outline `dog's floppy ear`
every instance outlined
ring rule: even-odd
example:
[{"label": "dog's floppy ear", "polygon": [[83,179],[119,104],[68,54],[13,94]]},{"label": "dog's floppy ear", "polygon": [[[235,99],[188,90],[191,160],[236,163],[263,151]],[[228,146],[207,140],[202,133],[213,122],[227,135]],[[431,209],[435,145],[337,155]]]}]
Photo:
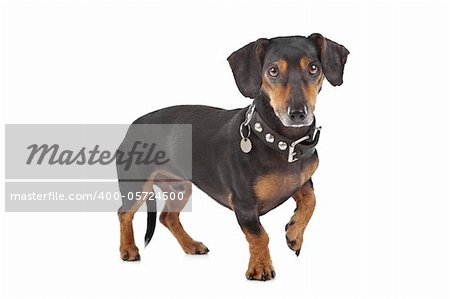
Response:
[{"label": "dog's floppy ear", "polygon": [[262,62],[266,47],[269,43],[269,39],[261,38],[232,53],[227,59],[232,70],[235,81],[239,90],[245,97],[254,98],[258,95],[262,82],[261,80]]},{"label": "dog's floppy ear", "polygon": [[348,54],[350,53],[345,47],[335,42],[323,37],[320,33],[314,33],[308,37],[316,46],[320,54],[320,59],[322,66],[324,74],[328,81],[334,86],[341,85],[343,82],[343,78],[344,66],[346,62]]}]

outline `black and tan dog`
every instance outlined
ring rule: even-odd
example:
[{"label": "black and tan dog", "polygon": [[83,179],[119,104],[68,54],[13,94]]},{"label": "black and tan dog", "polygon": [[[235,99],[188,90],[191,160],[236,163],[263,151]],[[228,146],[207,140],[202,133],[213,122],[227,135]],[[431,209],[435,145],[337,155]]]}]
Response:
[{"label": "black and tan dog", "polygon": [[[246,278],[257,280],[268,280],[276,277],[268,248],[269,238],[258,218],[293,196],[297,206],[286,228],[286,244],[298,255],[302,246],[304,231],[315,207],[315,197],[311,178],[318,165],[318,157],[315,149],[320,133],[315,126],[314,111],[317,97],[325,77],[333,86],[342,85],[344,66],[349,52],[345,47],[318,34],[313,34],[308,37],[296,36],[257,40],[232,53],[228,59],[237,85],[243,96],[254,99],[253,105],[243,109],[227,110],[205,106],[175,106],[153,112],[139,118],[133,124],[192,124],[192,178],[188,179],[183,173],[168,169],[150,170],[145,175],[146,181],[131,187],[126,186],[118,167],[119,183],[122,194],[144,190],[151,190],[154,183],[164,190],[182,190],[185,195],[183,201],[168,201],[160,216],[160,222],[170,230],[187,254],[206,254],[209,250],[203,243],[193,240],[185,231],[179,220],[179,212],[186,203],[191,193],[191,182],[221,204],[233,210],[249,244],[250,256]],[[134,239],[132,224],[134,214],[144,201],[125,201],[119,212],[121,234],[120,239],[120,252],[122,260],[133,261],[140,258]],[[148,225],[145,240],[147,245],[153,235],[156,219],[155,202],[147,200],[147,205],[154,209],[148,211]],[[176,181],[176,185],[159,183],[170,179]]]}]

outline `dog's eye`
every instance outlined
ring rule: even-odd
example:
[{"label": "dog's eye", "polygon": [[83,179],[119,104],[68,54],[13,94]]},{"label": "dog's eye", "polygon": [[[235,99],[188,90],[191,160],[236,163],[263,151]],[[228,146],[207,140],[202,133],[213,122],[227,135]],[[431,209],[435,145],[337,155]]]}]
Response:
[{"label": "dog's eye", "polygon": [[277,67],[272,67],[268,70],[268,74],[272,77],[277,77],[279,73],[279,71]]},{"label": "dog's eye", "polygon": [[310,64],[309,67],[309,71],[311,75],[315,75],[318,74],[319,71],[319,67],[315,64]]}]

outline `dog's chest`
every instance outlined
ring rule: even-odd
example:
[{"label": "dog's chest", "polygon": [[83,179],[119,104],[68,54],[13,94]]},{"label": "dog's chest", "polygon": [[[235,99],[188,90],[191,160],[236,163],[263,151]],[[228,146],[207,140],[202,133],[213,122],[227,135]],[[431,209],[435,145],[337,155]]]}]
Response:
[{"label": "dog's chest", "polygon": [[288,169],[284,170],[280,170],[280,169],[257,176],[253,183],[253,190],[259,205],[259,209],[261,213],[266,213],[280,204],[295,193],[305,182],[309,180],[318,166],[318,159],[314,159],[303,164],[299,170],[293,171]]}]

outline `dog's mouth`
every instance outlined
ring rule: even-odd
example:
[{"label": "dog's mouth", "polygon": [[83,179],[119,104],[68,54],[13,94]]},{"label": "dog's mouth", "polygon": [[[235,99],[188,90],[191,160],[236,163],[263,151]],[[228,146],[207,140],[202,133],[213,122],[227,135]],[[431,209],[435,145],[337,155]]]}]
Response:
[{"label": "dog's mouth", "polygon": [[308,113],[306,117],[302,120],[293,120],[285,113],[281,113],[275,110],[275,113],[278,118],[285,127],[291,127],[298,128],[310,126],[313,122],[314,121],[314,117],[313,113]]}]

